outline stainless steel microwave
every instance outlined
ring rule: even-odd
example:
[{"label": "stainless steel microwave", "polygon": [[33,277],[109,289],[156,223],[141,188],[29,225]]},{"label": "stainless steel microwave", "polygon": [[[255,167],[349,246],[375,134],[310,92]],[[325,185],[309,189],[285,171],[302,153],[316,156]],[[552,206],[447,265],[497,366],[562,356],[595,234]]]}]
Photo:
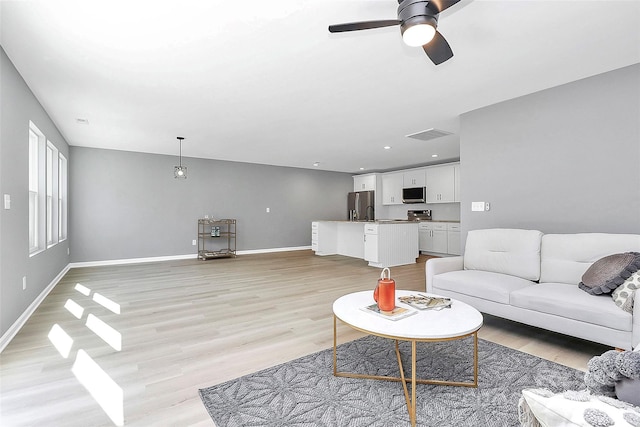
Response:
[{"label": "stainless steel microwave", "polygon": [[414,203],[426,203],[426,187],[414,187],[412,188],[403,188],[402,199],[403,203],[407,204]]}]

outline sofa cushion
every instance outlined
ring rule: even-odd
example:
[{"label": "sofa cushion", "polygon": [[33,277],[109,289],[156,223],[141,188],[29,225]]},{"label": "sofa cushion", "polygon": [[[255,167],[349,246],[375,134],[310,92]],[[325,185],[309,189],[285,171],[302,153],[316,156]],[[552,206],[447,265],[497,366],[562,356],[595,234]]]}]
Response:
[{"label": "sofa cushion", "polygon": [[612,297],[617,306],[630,313],[633,312],[635,293],[640,287],[640,270],[638,270],[621,285],[612,292]]},{"label": "sofa cushion", "polygon": [[586,270],[596,261],[608,255],[625,252],[640,252],[640,235],[630,234],[583,233],[575,234],[546,234],[542,237],[541,252],[541,263],[540,282],[546,282],[565,283],[575,285],[579,283]]},{"label": "sofa cushion", "polygon": [[540,249],[542,232],[535,230],[507,229],[484,229],[469,231],[466,240],[464,258],[464,269],[469,270],[479,270],[510,275],[529,280],[538,280],[540,276]]},{"label": "sofa cushion", "polygon": [[511,305],[518,307],[541,312],[623,331],[632,331],[632,315],[618,308],[609,295],[591,295],[582,291],[575,285],[560,283],[542,283],[513,291],[510,297]]},{"label": "sofa cushion", "polygon": [[626,252],[607,256],[596,261],[587,269],[578,285],[581,290],[594,295],[609,294],[619,286],[634,273],[640,269],[640,253],[634,252]]},{"label": "sofa cushion", "polygon": [[433,278],[433,291],[436,293],[440,289],[472,296],[505,304],[510,304],[510,296],[512,291],[528,287],[534,286],[533,282],[517,277],[503,274],[484,271],[466,270],[454,271],[436,275]]}]

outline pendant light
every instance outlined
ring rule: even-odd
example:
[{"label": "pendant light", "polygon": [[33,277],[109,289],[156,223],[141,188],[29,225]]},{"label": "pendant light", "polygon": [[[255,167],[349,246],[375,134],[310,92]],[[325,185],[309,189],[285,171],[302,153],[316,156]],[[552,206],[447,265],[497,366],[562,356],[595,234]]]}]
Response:
[{"label": "pendant light", "polygon": [[176,137],[179,141],[180,147],[179,166],[174,166],[174,176],[177,180],[177,178],[182,178],[186,179],[187,177],[187,167],[182,165],[182,141],[186,138],[182,137]]}]

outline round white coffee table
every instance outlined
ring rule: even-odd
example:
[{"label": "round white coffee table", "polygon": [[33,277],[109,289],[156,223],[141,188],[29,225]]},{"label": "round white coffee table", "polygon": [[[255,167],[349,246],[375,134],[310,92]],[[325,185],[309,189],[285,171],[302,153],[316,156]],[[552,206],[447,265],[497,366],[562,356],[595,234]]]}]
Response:
[{"label": "round white coffee table", "polygon": [[[483,324],[483,317],[479,311],[467,304],[457,300],[452,300],[451,308],[422,310],[418,310],[397,301],[400,296],[421,294],[432,296],[436,295],[413,291],[396,290],[396,301],[396,306],[409,308],[416,311],[412,316],[397,320],[390,320],[379,317],[374,314],[365,312],[362,308],[375,303],[372,291],[357,292],[340,297],[333,303],[334,323],[334,344],[333,363],[334,375],[341,377],[376,379],[402,382],[412,427],[416,424],[416,383],[457,386],[478,387],[478,349],[477,332]],[[339,372],[337,368],[337,319],[356,329],[365,333],[395,340],[400,377],[378,376],[344,372]],[[465,338],[470,336],[474,337],[474,380],[470,382],[463,382],[421,379],[416,379],[416,343],[455,340]],[[411,342],[412,353],[411,362],[411,399],[408,391],[407,380],[404,373],[398,344],[399,340]]]}]

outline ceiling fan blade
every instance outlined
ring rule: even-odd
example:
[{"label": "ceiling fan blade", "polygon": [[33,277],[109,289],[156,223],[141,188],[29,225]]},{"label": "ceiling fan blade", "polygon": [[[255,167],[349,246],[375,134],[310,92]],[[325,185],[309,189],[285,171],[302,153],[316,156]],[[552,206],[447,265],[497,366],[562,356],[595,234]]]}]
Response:
[{"label": "ceiling fan blade", "polygon": [[349,23],[342,24],[330,25],[328,28],[330,33],[335,33],[353,31],[371,29],[392,26],[401,24],[399,20],[380,20],[378,21],[369,21]]},{"label": "ceiling fan blade", "polygon": [[435,65],[438,65],[444,62],[453,57],[453,52],[450,46],[446,40],[440,32],[436,31],[434,38],[430,42],[423,46],[425,52]]},{"label": "ceiling fan blade", "polygon": [[454,5],[460,1],[461,0],[429,0],[428,5],[429,9],[430,8],[437,13],[439,13]]}]

